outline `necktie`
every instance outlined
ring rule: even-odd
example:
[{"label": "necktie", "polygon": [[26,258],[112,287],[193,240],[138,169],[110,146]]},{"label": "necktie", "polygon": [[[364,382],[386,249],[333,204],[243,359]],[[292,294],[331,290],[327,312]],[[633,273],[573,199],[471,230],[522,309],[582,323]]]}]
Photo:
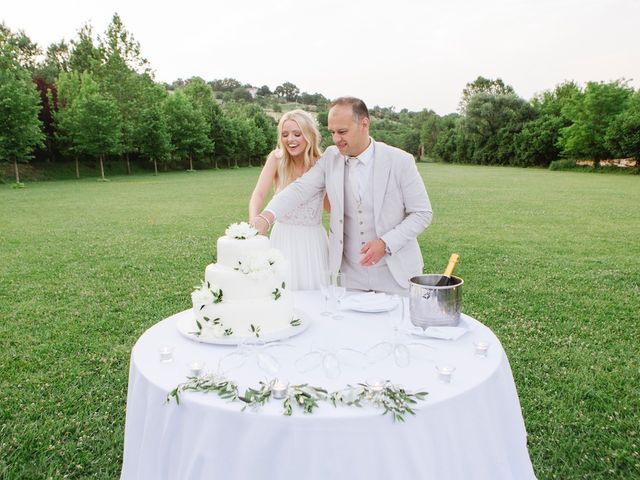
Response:
[{"label": "necktie", "polygon": [[353,193],[358,203],[360,203],[360,197],[358,185],[358,181],[356,172],[356,168],[359,161],[357,157],[348,157],[349,173],[349,182]]}]

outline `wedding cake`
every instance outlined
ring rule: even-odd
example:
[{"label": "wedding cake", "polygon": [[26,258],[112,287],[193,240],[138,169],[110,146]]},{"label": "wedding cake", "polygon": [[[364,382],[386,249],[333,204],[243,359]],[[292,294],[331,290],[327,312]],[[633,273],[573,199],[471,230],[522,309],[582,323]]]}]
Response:
[{"label": "wedding cake", "polygon": [[243,222],[230,225],[223,236],[217,240],[217,263],[207,265],[203,284],[192,293],[192,298],[196,327],[194,334],[203,338],[248,337],[259,337],[301,325],[299,320],[294,316],[292,295],[286,284],[287,263],[278,249],[271,248],[269,239],[261,235],[249,224]]}]

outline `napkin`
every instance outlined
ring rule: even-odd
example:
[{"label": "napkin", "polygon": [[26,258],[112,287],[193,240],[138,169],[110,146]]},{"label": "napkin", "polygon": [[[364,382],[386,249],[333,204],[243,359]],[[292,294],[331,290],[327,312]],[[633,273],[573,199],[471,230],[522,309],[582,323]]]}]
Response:
[{"label": "napkin", "polygon": [[391,309],[395,303],[395,300],[390,296],[384,293],[370,292],[352,295],[351,295],[341,301],[341,307],[344,309],[349,309],[358,310],[363,309],[367,310],[386,309]]},{"label": "napkin", "polygon": [[428,327],[424,330],[418,326],[409,329],[410,333],[417,336],[429,338],[434,338],[448,340],[455,340],[459,338],[469,330],[465,327],[450,327],[444,326],[432,327]]}]

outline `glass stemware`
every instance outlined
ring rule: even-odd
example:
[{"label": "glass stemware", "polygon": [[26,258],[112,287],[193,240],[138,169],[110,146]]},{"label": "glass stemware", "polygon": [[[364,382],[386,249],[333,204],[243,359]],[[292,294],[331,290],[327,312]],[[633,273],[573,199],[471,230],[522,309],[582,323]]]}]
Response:
[{"label": "glass stemware", "polygon": [[[336,302],[336,309],[340,309],[340,303],[346,294],[346,274],[339,272],[332,276],[332,291],[333,297]],[[333,319],[339,320],[343,318],[343,315],[337,312],[332,315]]]},{"label": "glass stemware", "polygon": [[326,270],[322,272],[320,280],[320,289],[323,300],[323,309],[321,313],[322,316],[329,316],[333,314],[329,309],[328,301],[331,295],[332,283],[332,277],[330,271]]},{"label": "glass stemware", "polygon": [[399,308],[397,312],[395,308],[389,312],[390,319],[391,325],[393,329],[394,341],[398,339],[397,338],[399,333],[399,328],[403,325],[405,316],[405,310],[404,297],[396,294],[392,297],[394,302],[398,304]]}]

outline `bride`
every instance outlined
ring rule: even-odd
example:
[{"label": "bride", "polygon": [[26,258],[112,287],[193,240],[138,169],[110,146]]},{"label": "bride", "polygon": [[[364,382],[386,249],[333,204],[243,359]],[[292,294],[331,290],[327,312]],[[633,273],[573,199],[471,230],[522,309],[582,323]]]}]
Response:
[{"label": "bride", "polygon": [[[290,262],[290,285],[293,290],[314,290],[320,288],[322,274],[328,269],[328,242],[326,232],[321,224],[323,207],[329,212],[329,203],[324,193],[319,193],[284,217],[276,220],[271,232],[271,243],[273,247],[279,249]],[[314,118],[307,112],[297,109],[285,113],[279,121],[277,147],[268,156],[257,182],[249,203],[249,218],[253,220],[262,210],[267,195],[272,185],[276,194],[312,168],[321,156],[320,135]]]}]

